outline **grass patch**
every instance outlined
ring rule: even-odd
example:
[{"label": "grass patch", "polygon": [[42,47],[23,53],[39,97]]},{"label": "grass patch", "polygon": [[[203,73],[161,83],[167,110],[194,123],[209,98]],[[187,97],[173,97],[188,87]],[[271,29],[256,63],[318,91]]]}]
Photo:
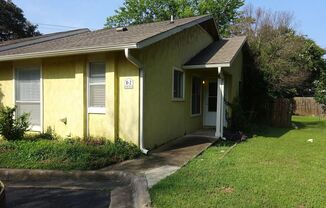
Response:
[{"label": "grass patch", "polygon": [[[232,144],[218,144],[210,148],[202,155],[192,161],[176,173],[157,184],[150,191],[154,207],[167,207],[171,208],[192,207],[326,207],[325,197],[326,192],[326,120],[310,117],[296,117],[292,117],[298,129],[282,129],[265,127],[257,132],[257,136],[243,143],[239,144],[226,155],[223,159],[219,159]],[[308,142],[309,139],[313,139],[313,143]]]},{"label": "grass patch", "polygon": [[7,141],[0,140],[0,168],[16,168],[39,169],[79,170],[89,170],[102,168],[111,164],[138,157],[141,154],[139,150],[135,145],[119,140],[113,143],[111,142],[102,142],[99,144],[91,144],[86,142],[70,140],[51,140],[38,139],[34,140]]}]

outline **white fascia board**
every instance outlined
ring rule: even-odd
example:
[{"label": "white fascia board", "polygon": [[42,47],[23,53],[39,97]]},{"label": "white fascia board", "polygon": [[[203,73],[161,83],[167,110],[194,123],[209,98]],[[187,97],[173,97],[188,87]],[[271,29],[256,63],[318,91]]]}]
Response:
[{"label": "white fascia board", "polygon": [[[196,25],[206,21],[213,18],[209,15],[196,20],[190,22],[183,25],[178,26],[172,29],[162,33],[156,35],[144,40],[137,43],[137,47],[139,48],[143,48],[159,41],[167,38],[188,28],[192,27]],[[170,23],[173,24],[175,23]]]},{"label": "white fascia board", "polygon": [[196,65],[187,65],[183,66],[183,69],[210,69],[215,68],[217,69],[221,67],[226,68],[226,67],[230,67],[232,65],[229,63],[224,63],[222,64],[212,64]]},{"label": "white fascia board", "polygon": [[0,56],[0,61],[4,61],[19,60],[23,59],[40,58],[51,57],[60,56],[73,55],[90,53],[101,52],[112,51],[123,50],[126,48],[137,48],[137,44],[131,44],[131,45],[111,46],[105,47],[107,46],[97,47],[90,47],[73,49],[59,50],[50,51],[38,52],[20,54],[8,55]]}]

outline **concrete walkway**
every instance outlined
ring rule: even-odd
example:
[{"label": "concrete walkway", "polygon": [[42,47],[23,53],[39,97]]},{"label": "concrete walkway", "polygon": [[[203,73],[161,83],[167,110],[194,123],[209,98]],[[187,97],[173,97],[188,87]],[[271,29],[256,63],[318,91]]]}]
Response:
[{"label": "concrete walkway", "polygon": [[133,173],[139,175],[143,174],[146,178],[149,189],[150,188],[161,180],[168,176],[172,174],[185,165],[191,160],[200,154],[210,146],[218,140],[214,135],[214,131],[210,129],[204,129],[177,139],[162,146],[155,150],[150,152],[149,156],[138,159],[127,161],[103,169],[101,170],[108,171],[125,171]]}]

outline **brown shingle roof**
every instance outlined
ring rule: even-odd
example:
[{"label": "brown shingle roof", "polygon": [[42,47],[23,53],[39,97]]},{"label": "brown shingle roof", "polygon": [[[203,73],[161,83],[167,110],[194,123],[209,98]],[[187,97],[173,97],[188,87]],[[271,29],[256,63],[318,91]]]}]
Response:
[{"label": "brown shingle roof", "polygon": [[126,47],[133,48],[141,48],[158,41],[161,36],[173,34],[193,25],[212,19],[210,16],[200,16],[196,17],[193,17],[175,20],[173,24],[169,21],[165,21],[131,26],[129,26],[127,31],[119,32],[114,29],[104,29],[75,35],[30,45],[9,50],[1,51],[1,45],[0,48],[0,60],[4,60],[10,56],[11,60],[20,55],[35,53],[45,56],[44,53],[51,52],[69,51],[85,49],[104,48],[108,50],[118,49],[122,49]]},{"label": "brown shingle roof", "polygon": [[68,37],[87,32],[91,32],[90,31],[89,29],[76,29],[78,30],[73,30],[62,32],[54,33],[43,35],[26,38],[16,39],[17,40],[12,40],[1,42],[0,47],[0,52],[28,46],[33,45],[52,40]]},{"label": "brown shingle roof", "polygon": [[214,42],[198,54],[184,65],[184,68],[193,68],[197,66],[217,65],[226,64],[226,65],[231,64],[234,58],[245,42],[247,37],[243,36],[237,36],[239,37],[234,37],[226,39],[222,39]]}]

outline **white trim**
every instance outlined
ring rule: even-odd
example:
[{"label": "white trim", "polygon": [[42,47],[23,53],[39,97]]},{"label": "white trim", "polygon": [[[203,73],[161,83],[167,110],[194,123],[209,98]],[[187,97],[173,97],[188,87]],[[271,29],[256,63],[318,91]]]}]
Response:
[{"label": "white trim", "polygon": [[31,126],[29,129],[29,131],[34,132],[42,132],[42,130],[41,126]]},{"label": "white trim", "polygon": [[43,92],[44,94],[43,83],[43,66],[41,62],[40,69],[40,128],[41,126],[40,132],[44,132],[44,105],[43,107],[44,103],[44,96]]},{"label": "white trim", "polygon": [[98,52],[112,51],[123,50],[127,47],[130,48],[137,48],[137,44],[129,44],[131,45],[112,46],[92,47],[79,48],[75,49],[57,50],[40,52],[36,52],[30,53],[20,54],[8,55],[0,56],[0,61],[18,60],[25,59],[38,58],[51,57],[62,56],[80,54],[84,54]]},{"label": "white trim", "polygon": [[[14,63],[13,66],[13,102],[15,107],[16,107],[16,103],[22,103],[39,104],[40,106],[40,124],[39,126],[35,125],[31,125],[29,128],[29,131],[36,132],[43,132],[43,114],[44,116],[43,109],[43,73],[42,64],[32,64],[34,65],[24,67],[23,65],[17,66]],[[17,101],[16,98],[16,73],[17,69],[27,70],[30,68],[34,68],[34,67],[38,69],[40,73],[40,100],[38,101]]]},{"label": "white trim", "polygon": [[231,63],[229,62],[225,62],[227,63],[217,64],[211,64],[195,65],[185,65],[184,64],[183,69],[209,69],[223,67],[230,67],[231,65]]},{"label": "white trim", "polygon": [[[185,72],[180,68],[174,66],[172,69],[172,101],[179,102],[183,102],[185,99]],[[182,92],[182,96],[181,98],[175,97],[174,96],[174,73],[175,71],[179,71],[182,72],[183,84],[182,82],[183,87]]]},{"label": "white trim", "polygon": [[[97,60],[95,61],[89,60],[87,63],[87,102],[87,119],[86,123],[87,127],[87,136],[91,136],[89,134],[89,114],[106,114],[106,92],[107,83],[106,82],[107,74],[106,76],[107,69],[107,65],[105,61],[106,60],[99,61],[101,60]],[[91,107],[90,104],[90,86],[95,86],[97,85],[104,85],[105,87],[105,107]],[[97,83],[90,83],[89,79],[90,73],[90,64],[93,63],[100,63],[105,65],[105,82]]]},{"label": "white trim", "polygon": [[145,154],[148,154],[149,150],[144,147],[144,102],[144,71],[143,66],[140,61],[139,61],[131,55],[130,49],[126,48],[125,51],[125,55],[126,59],[136,66],[139,70],[139,144],[141,152]]},{"label": "white trim", "polygon": [[[190,98],[191,97],[190,105],[191,117],[198,117],[202,115],[202,106],[203,108],[202,101],[202,81],[200,77],[200,76],[193,75],[191,78],[191,91],[190,96],[191,94]],[[193,114],[192,109],[192,103],[193,95],[192,91],[193,85],[193,78],[195,77],[199,78],[200,82],[200,112],[196,114]]]},{"label": "white trim", "polygon": [[16,99],[15,103],[20,103],[33,104],[41,104],[41,101],[17,101]]},{"label": "white trim", "polygon": [[13,93],[12,91],[13,97],[13,106],[16,106],[16,69],[14,63],[12,64],[13,82]]},{"label": "white trim", "polygon": [[104,107],[88,107],[88,113],[91,114],[105,114],[106,112],[106,108]]},{"label": "white trim", "polygon": [[138,60],[134,57],[132,56],[129,48],[125,48],[124,50],[125,56],[131,63],[140,68],[142,68],[142,65],[139,60]]},{"label": "white trim", "polygon": [[222,82],[221,78],[218,77],[217,82],[217,100],[216,117],[216,129],[215,136],[219,138],[222,137],[221,126],[221,113],[222,115],[221,109],[221,105],[222,101],[221,103],[222,93],[221,88]]},{"label": "white trim", "polygon": [[[89,61],[87,61],[86,64],[86,138],[89,138],[90,137],[89,122],[89,99],[88,101],[89,97]],[[83,104],[84,106],[84,103]]]},{"label": "white trim", "polygon": [[223,138],[224,118],[225,115],[224,110],[225,110],[224,107],[224,90],[225,86],[224,84],[224,80],[225,79],[221,78],[221,84],[220,86],[221,90],[220,88],[221,92],[221,107],[220,105],[221,112],[220,123],[221,127],[220,125],[221,138]]}]

